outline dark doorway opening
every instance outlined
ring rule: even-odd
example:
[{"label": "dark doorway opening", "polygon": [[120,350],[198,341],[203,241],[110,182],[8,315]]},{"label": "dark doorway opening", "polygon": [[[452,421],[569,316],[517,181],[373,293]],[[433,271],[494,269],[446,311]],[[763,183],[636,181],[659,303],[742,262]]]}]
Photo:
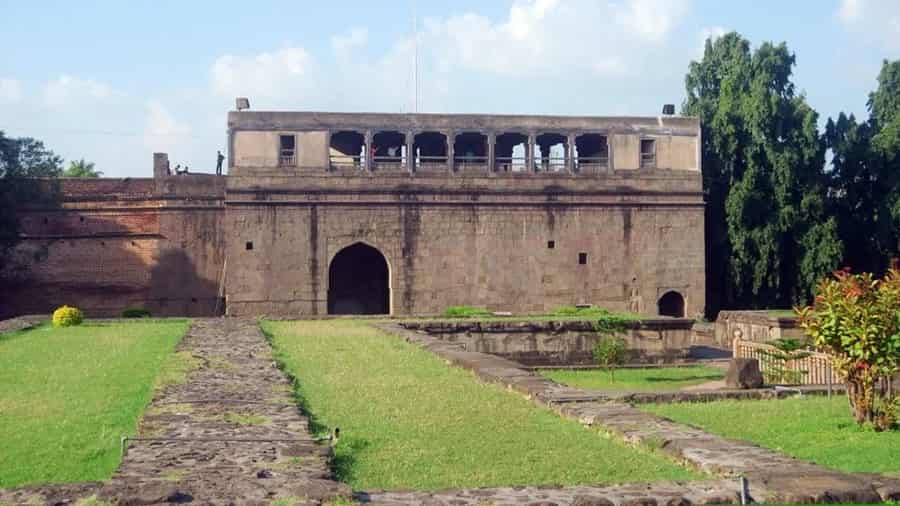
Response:
[{"label": "dark doorway opening", "polygon": [[658,314],[662,316],[667,316],[681,318],[685,317],[685,305],[683,296],[679,293],[675,291],[668,291],[658,300]]},{"label": "dark doorway opening", "polygon": [[390,294],[388,265],[386,259],[377,249],[361,243],[357,243],[342,249],[333,259],[329,269],[328,314],[390,314]]}]

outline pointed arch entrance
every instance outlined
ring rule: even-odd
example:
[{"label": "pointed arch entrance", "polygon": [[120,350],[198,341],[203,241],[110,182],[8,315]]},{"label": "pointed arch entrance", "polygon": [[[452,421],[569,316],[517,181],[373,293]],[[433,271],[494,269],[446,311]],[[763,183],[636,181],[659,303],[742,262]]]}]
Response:
[{"label": "pointed arch entrance", "polygon": [[362,243],[355,243],[339,251],[332,259],[329,269],[328,302],[328,314],[390,314],[390,289],[388,264],[383,254],[375,248]]}]

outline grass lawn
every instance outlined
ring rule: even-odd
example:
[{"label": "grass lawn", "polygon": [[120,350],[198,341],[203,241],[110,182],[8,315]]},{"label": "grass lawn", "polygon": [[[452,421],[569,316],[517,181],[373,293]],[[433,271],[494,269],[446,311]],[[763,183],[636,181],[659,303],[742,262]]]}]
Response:
[{"label": "grass lawn", "polygon": [[398,338],[383,334],[360,320],[325,320],[304,322],[263,322],[263,328],[273,341],[277,358],[298,381],[298,396],[319,429],[340,426],[342,437],[336,447],[335,466],[339,477],[356,489],[431,489],[529,484],[594,484],[671,479],[691,479],[697,475],[656,454],[631,447],[561,417],[495,385],[482,384],[469,371],[447,366],[443,360]]},{"label": "grass lawn", "polygon": [[711,381],[721,380],[724,376],[724,370],[706,366],[691,366],[687,367],[639,368],[616,369],[614,382],[607,371],[598,369],[584,370],[539,370],[540,374],[558,383],[580,388],[595,390],[620,391],[639,391],[674,390]]},{"label": "grass lawn", "polygon": [[900,431],[877,433],[871,430],[858,428],[850,417],[847,400],[843,395],[830,398],[809,397],[778,400],[729,401],[640,406],[646,410],[682,422],[689,423],[720,435],[749,441],[803,459],[813,461],[824,466],[850,472],[877,472],[900,476]]},{"label": "grass lawn", "polygon": [[0,334],[0,488],[35,483],[53,483],[108,479],[118,465],[120,458],[120,436],[134,434],[138,420],[150,398],[161,366],[186,331],[188,324],[183,320],[148,320],[122,323],[94,323],[87,321],[78,327],[56,328],[46,325],[20,332]]}]

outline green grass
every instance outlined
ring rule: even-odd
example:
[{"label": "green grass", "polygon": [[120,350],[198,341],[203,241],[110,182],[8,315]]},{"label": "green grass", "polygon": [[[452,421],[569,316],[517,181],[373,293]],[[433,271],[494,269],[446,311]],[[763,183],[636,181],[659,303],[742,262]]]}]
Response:
[{"label": "green grass", "polygon": [[717,380],[724,378],[724,370],[705,366],[688,366],[690,367],[636,368],[617,369],[614,374],[614,381],[608,371],[596,369],[586,370],[540,370],[540,374],[558,383],[580,388],[595,390],[622,391],[640,391],[673,390]]},{"label": "green grass", "polygon": [[443,360],[398,338],[384,334],[358,320],[327,320],[310,322],[263,322],[263,328],[273,341],[277,359],[298,381],[298,395],[305,410],[313,415],[314,429],[322,433],[335,426],[341,427],[341,438],[335,449],[335,469],[340,479],[357,489],[431,489],[532,484],[596,484],[667,479],[691,479],[697,475],[648,450],[631,448],[596,431],[590,431],[498,386],[483,384],[464,369],[447,366]]},{"label": "green grass", "polygon": [[640,406],[642,409],[725,436],[745,440],[832,468],[852,472],[877,472],[900,476],[900,431],[877,433],[872,430],[858,428],[851,419],[846,396],[835,396],[830,399],[823,397],[808,397],[779,400],[745,401],[724,401],[705,403],[688,403]]},{"label": "green grass", "polygon": [[[125,323],[101,323],[88,321],[77,327],[59,328],[43,325],[30,330],[0,335],[0,478],[0,488],[35,483],[55,483],[108,479],[119,463],[120,436],[134,434],[141,413],[149,401],[161,366],[189,326],[185,320],[142,320]],[[178,373],[166,381],[177,380]]]},{"label": "green grass", "polygon": [[444,312],[444,316],[450,318],[473,317],[486,316],[493,315],[491,311],[481,308],[477,308],[466,305],[459,306],[449,306]]}]

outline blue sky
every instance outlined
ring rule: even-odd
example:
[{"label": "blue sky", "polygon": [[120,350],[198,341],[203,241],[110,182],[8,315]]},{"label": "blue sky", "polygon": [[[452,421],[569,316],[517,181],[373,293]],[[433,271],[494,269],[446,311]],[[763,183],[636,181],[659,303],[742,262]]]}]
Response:
[{"label": "blue sky", "polygon": [[794,81],[823,119],[845,110],[866,117],[865,103],[883,59],[900,59],[900,0],[703,1],[699,0],[579,0],[335,2],[206,2],[146,1],[20,2],[0,0],[3,19],[0,41],[0,129],[9,135],[37,137],[67,159],[87,158],[108,176],[151,176],[152,151],[167,151],[173,161],[203,172],[214,169],[215,151],[226,146],[226,114],[238,95],[250,97],[253,109],[323,110],[396,112],[413,110],[413,10],[418,26],[420,111],[610,115],[656,115],[664,102],[680,104],[684,96],[684,76],[690,61],[700,56],[704,38],[735,29],[757,45],[763,41],[786,41],[797,56]]}]

